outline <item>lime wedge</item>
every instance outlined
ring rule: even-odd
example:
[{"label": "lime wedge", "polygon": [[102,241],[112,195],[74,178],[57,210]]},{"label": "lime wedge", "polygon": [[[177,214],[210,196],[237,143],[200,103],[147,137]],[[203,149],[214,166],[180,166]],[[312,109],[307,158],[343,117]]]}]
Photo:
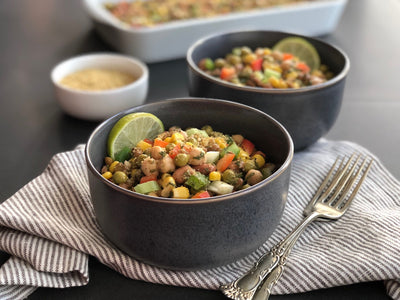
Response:
[{"label": "lime wedge", "polygon": [[160,119],[150,113],[139,112],[137,113],[132,113],[125,116],[118,120],[111,130],[108,137],[107,146],[108,155],[114,159],[116,155],[128,147],[132,148],[137,145],[138,142],[146,138],[150,139],[154,139],[156,136],[164,131],[164,126]]},{"label": "lime wedge", "polygon": [[298,37],[288,37],[281,40],[273,46],[272,50],[278,50],[285,53],[290,53],[298,57],[302,61],[306,63],[312,70],[318,69],[320,65],[320,57],[317,51],[313,45],[306,40],[302,38]]}]

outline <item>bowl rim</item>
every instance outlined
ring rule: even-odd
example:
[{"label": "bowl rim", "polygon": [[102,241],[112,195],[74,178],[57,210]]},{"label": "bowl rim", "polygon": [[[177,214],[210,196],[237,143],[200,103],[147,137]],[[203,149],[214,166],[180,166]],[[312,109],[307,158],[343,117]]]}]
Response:
[{"label": "bowl rim", "polygon": [[285,160],[282,164],[272,175],[258,183],[243,190],[236,191],[230,194],[214,196],[209,198],[199,199],[179,199],[151,196],[142,194],[125,189],[105,179],[95,167],[90,159],[90,154],[92,141],[97,133],[111,121],[111,119],[117,119],[127,114],[132,108],[122,111],[100,123],[91,133],[85,146],[85,159],[88,170],[99,180],[111,188],[128,196],[133,196],[142,200],[154,202],[167,203],[172,205],[177,204],[185,204],[190,205],[210,203],[232,200],[238,196],[252,193],[252,192],[260,189],[283,174],[286,170],[290,168],[294,155],[294,144],[290,135],[284,126],[271,116],[255,108],[243,104],[225,100],[209,98],[184,97],[180,98],[172,98],[149,103],[134,107],[137,113],[143,107],[155,106],[165,102],[175,102],[198,101],[207,103],[215,102],[224,103],[227,105],[235,106],[245,110],[249,110],[263,115],[267,118],[282,131],[289,145],[288,154]]},{"label": "bowl rim", "polygon": [[[187,63],[190,69],[198,75],[205,79],[218,85],[237,90],[265,94],[281,94],[304,93],[325,88],[334,85],[347,76],[350,68],[350,60],[346,53],[338,47],[329,43],[323,41],[317,38],[287,31],[273,30],[236,30],[232,31],[227,31],[209,35],[199,39],[190,46],[187,51],[186,58]],[[323,83],[315,85],[298,88],[283,89],[241,86],[216,78],[203,72],[196,64],[193,59],[193,52],[201,45],[214,38],[219,37],[238,34],[242,34],[245,33],[261,33],[265,34],[274,33],[282,34],[286,36],[294,36],[303,38],[312,41],[316,41],[336,51],[344,57],[345,63],[340,73]]]},{"label": "bowl rim", "polygon": [[[109,52],[98,52],[92,53],[79,55],[71,57],[61,61],[54,66],[51,71],[50,76],[53,85],[62,90],[72,93],[83,95],[110,95],[134,88],[141,85],[148,80],[149,76],[149,70],[146,64],[140,60],[134,57],[126,55]],[[111,89],[90,91],[74,89],[60,84],[55,78],[57,73],[59,69],[66,65],[73,63],[77,61],[90,60],[103,60],[104,58],[108,58],[122,60],[132,63],[138,66],[141,71],[141,75],[133,82],[123,86],[116,88]],[[67,74],[74,73],[72,72]]]}]

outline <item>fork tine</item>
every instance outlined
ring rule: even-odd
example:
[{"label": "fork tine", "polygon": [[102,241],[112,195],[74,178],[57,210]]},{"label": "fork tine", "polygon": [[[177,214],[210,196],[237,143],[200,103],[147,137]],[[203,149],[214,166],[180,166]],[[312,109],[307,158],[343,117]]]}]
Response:
[{"label": "fork tine", "polygon": [[[326,200],[329,196],[329,198],[325,203],[329,205],[331,205],[335,200],[343,191],[346,187],[348,182],[355,170],[360,159],[361,155],[358,155],[358,156],[353,164],[352,163],[353,160],[355,156],[355,154],[353,154],[348,160],[346,164],[340,172],[338,171],[340,175],[334,187],[327,193],[326,194],[324,199],[321,199],[322,202]],[[333,191],[333,195],[330,195],[332,191]],[[337,188],[334,190],[332,189]]]},{"label": "fork tine", "polygon": [[[353,178],[351,181],[351,183],[342,196],[339,200],[337,206],[341,211],[345,212],[358,192],[370,169],[374,160],[371,158],[366,168],[365,168],[365,165],[367,161],[368,157],[366,158],[365,158],[357,173]],[[350,196],[349,196],[347,200],[342,207],[339,206],[341,206],[346,194],[350,189],[354,182],[364,169],[364,167],[365,169],[365,170],[362,176],[358,182]]]},{"label": "fork tine", "polygon": [[[356,155],[354,152],[346,161],[345,157],[344,157],[340,166],[333,177],[330,185],[319,199],[318,201],[320,202],[324,202],[328,199],[329,200],[325,203],[331,203],[334,198],[338,195],[343,188],[348,178],[348,171],[350,167],[351,169],[351,163]],[[332,192],[335,193],[331,196]]]},{"label": "fork tine", "polygon": [[[337,157],[331,168],[321,184],[319,188],[312,199],[311,200],[307,205],[303,212],[307,213],[310,212],[313,206],[317,201],[319,197],[325,189],[328,184],[330,183],[332,175],[335,170],[338,163],[340,159],[340,157]],[[342,167],[343,163],[343,161],[342,161],[339,167],[339,169]]]}]

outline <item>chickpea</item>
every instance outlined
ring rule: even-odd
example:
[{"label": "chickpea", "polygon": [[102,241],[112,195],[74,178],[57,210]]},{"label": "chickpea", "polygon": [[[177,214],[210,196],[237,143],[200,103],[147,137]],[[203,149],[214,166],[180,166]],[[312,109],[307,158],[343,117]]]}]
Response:
[{"label": "chickpea", "polygon": [[205,163],[206,158],[205,157],[205,153],[203,149],[196,147],[192,149],[189,154],[190,155],[189,164],[194,165],[200,165],[204,163]]},{"label": "chickpea", "polygon": [[142,161],[141,165],[141,169],[142,171],[146,176],[155,174],[158,175],[157,161],[155,159],[148,157],[147,157]]},{"label": "chickpea", "polygon": [[158,169],[159,169],[161,173],[169,173],[174,172],[176,167],[175,168],[174,160],[168,155],[167,155],[162,158],[162,159],[158,161]]},{"label": "chickpea", "polygon": [[165,154],[166,154],[164,149],[159,146],[153,146],[150,151],[151,157],[157,160],[158,160],[165,156]]},{"label": "chickpea", "polygon": [[232,138],[237,145],[239,145],[243,142],[244,138],[243,136],[239,134],[234,134],[236,135],[232,135]]},{"label": "chickpea", "polygon": [[113,161],[114,160],[110,157],[105,157],[105,163],[107,166],[111,165],[111,164]]},{"label": "chickpea", "polygon": [[263,180],[263,176],[261,172],[258,170],[253,169],[248,171],[245,177],[245,180],[248,184],[253,185],[254,185],[262,181]]}]

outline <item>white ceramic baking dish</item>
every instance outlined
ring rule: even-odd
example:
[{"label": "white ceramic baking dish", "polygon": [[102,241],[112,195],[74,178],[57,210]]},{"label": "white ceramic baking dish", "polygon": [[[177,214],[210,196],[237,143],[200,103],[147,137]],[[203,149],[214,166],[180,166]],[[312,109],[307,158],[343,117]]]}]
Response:
[{"label": "white ceramic baking dish", "polygon": [[175,59],[184,57],[189,46],[201,37],[214,33],[236,30],[276,30],[285,31],[312,36],[319,36],[331,33],[336,27],[348,0],[322,0],[300,3],[295,5],[275,7],[244,12],[232,13],[215,17],[175,21],[147,28],[131,28],[110,14],[104,7],[103,3],[117,2],[120,0],[82,0],[85,7],[94,24],[96,30],[103,39],[118,51],[134,56],[149,63]]}]

